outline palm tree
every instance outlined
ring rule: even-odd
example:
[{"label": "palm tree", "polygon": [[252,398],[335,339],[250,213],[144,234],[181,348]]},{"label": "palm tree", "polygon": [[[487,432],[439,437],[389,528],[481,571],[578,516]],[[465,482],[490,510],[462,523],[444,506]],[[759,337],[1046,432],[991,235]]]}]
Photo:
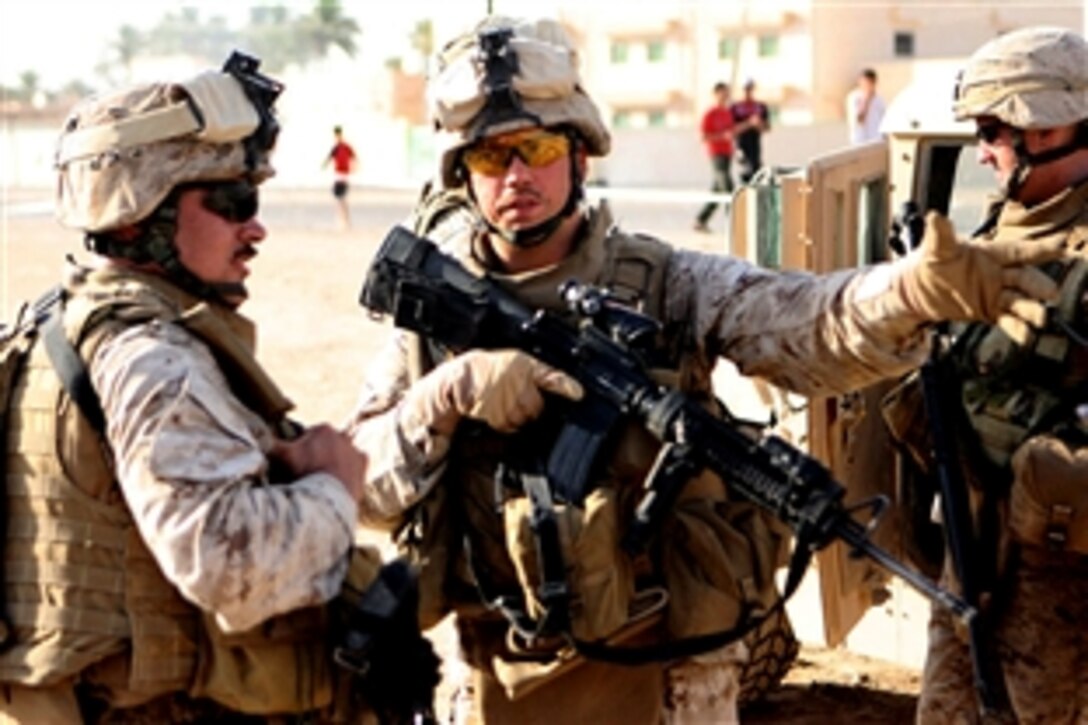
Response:
[{"label": "palm tree", "polygon": [[339,0],[318,0],[310,13],[302,18],[299,24],[300,32],[304,35],[315,57],[324,57],[333,46],[338,47],[350,56],[354,56],[357,49],[355,38],[361,32],[358,23],[352,18],[345,15],[341,6]]},{"label": "palm tree", "polygon": [[297,26],[298,22],[290,17],[290,13],[284,5],[261,5],[251,9],[249,23],[242,33],[243,45],[248,51],[257,55],[262,61],[264,71],[274,73],[282,71],[286,65],[292,62],[304,63],[308,58],[308,49],[303,47]]},{"label": "palm tree", "polygon": [[117,61],[124,70],[126,81],[131,79],[132,64],[137,55],[143,50],[145,43],[143,36],[135,27],[125,24],[118,29],[118,35],[111,45]]},{"label": "palm tree", "polygon": [[40,77],[37,72],[30,70],[25,70],[20,74],[19,79],[20,85],[18,91],[18,95],[21,100],[32,104],[40,91]]}]

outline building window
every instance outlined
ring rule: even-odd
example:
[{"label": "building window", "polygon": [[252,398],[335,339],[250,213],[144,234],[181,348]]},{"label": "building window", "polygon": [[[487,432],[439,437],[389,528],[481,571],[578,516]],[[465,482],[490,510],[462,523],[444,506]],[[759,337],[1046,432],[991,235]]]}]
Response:
[{"label": "building window", "polygon": [[665,127],[666,123],[666,112],[663,110],[651,110],[647,112],[647,126],[656,128]]},{"label": "building window", "polygon": [[911,32],[896,32],[894,35],[894,55],[897,57],[913,57],[915,53],[914,46],[914,34]]},{"label": "building window", "polygon": [[737,57],[739,48],[739,43],[737,38],[733,37],[720,37],[718,43],[718,58],[721,60],[731,60]]},{"label": "building window", "polygon": [[763,58],[774,57],[778,55],[779,51],[779,37],[776,35],[765,35],[759,37],[758,44],[758,55]]},{"label": "building window", "polygon": [[626,63],[628,58],[628,53],[629,47],[627,42],[623,41],[612,41],[610,52],[611,63],[618,64]]},{"label": "building window", "polygon": [[631,127],[631,112],[624,110],[618,110],[613,113],[612,120],[612,127],[619,129]]},{"label": "building window", "polygon": [[652,40],[647,43],[647,59],[651,62],[657,62],[662,61],[665,57],[665,42],[662,40]]}]

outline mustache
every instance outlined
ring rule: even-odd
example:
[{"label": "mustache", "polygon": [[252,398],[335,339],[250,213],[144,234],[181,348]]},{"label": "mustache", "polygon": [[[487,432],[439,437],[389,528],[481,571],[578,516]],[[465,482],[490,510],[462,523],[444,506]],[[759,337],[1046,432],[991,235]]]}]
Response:
[{"label": "mustache", "polygon": [[248,244],[235,251],[234,258],[246,261],[250,260],[258,256],[258,250],[254,245]]},{"label": "mustache", "polygon": [[528,199],[535,201],[540,201],[542,197],[540,193],[535,189],[529,188],[522,188],[513,190],[500,196],[497,206],[500,208],[505,208],[513,205],[520,201]]}]

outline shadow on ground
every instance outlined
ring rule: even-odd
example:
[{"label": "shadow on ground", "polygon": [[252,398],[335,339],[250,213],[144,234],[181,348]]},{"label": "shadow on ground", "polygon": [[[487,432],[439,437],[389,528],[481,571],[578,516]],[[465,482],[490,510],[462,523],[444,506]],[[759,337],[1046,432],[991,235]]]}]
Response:
[{"label": "shadow on ground", "polygon": [[862,685],[847,685],[815,682],[802,684],[785,684],[762,701],[748,706],[741,713],[741,721],[747,725],[760,724],[823,725],[830,723],[849,723],[853,725],[909,725],[914,722],[914,712],[917,699],[915,695],[871,689]]}]

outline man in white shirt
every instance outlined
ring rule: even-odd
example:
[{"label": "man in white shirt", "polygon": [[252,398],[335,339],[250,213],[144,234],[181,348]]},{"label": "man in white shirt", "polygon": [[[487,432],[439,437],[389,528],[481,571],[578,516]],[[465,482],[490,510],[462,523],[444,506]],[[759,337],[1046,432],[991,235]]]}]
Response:
[{"label": "man in white shirt", "polygon": [[881,137],[879,129],[885,110],[884,100],[876,93],[877,75],[873,69],[865,68],[859,74],[855,88],[850,91],[846,98],[846,115],[848,124],[850,145],[856,145],[879,139]]}]

